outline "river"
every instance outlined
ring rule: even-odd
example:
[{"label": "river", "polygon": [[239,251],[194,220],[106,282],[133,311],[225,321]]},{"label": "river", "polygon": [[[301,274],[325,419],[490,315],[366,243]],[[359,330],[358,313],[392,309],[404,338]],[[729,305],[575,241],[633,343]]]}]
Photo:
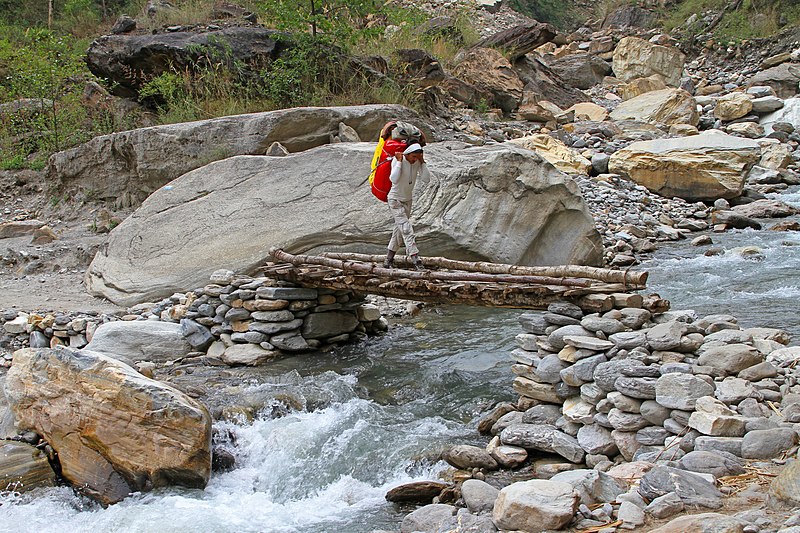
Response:
[{"label": "river", "polygon": [[[483,443],[474,430],[477,421],[496,401],[512,399],[509,352],[513,349],[520,311],[440,307],[394,322],[389,333],[356,346],[341,348],[330,356],[310,355],[287,359],[259,383],[246,385],[255,389],[289,385],[310,407],[279,418],[264,416],[248,423],[217,423],[218,430],[235,437],[227,445],[237,458],[237,469],[213,476],[205,491],[170,489],[135,495],[105,510],[63,487],[30,494],[0,496],[0,532],[68,533],[73,532],[209,532],[364,533],[377,529],[397,530],[402,517],[410,510],[386,502],[383,495],[392,487],[411,480],[434,479],[444,465],[433,458],[448,443]],[[648,289],[671,301],[673,309],[695,309],[700,315],[726,313],[739,317],[741,326],[774,326],[793,333],[793,345],[800,342],[800,316],[795,309],[800,292],[800,234],[744,230],[711,235],[716,245],[727,253],[708,257],[684,240],[664,247],[640,268],[650,271]],[[743,246],[758,246],[760,260],[746,259],[734,250]],[[800,207],[800,192],[795,189],[780,198]]]}]

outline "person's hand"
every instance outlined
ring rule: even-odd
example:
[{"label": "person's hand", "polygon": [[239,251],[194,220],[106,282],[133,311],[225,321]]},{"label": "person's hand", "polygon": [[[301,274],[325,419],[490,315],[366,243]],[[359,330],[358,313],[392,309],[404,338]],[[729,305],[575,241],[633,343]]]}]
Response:
[{"label": "person's hand", "polygon": [[403,153],[399,151],[397,152],[396,152],[394,156],[396,160],[401,161],[403,158]]}]

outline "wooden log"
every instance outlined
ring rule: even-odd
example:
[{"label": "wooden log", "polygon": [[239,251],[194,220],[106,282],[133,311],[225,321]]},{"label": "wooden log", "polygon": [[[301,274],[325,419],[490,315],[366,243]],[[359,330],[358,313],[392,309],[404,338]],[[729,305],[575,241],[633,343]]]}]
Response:
[{"label": "wooden log", "polygon": [[342,260],[325,257],[305,255],[293,255],[276,248],[272,248],[269,253],[275,258],[298,266],[305,264],[317,264],[356,272],[369,273],[383,277],[395,279],[417,279],[451,281],[473,281],[523,283],[572,286],[577,287],[589,287],[591,283],[587,280],[531,275],[505,274],[491,274],[472,272],[450,272],[426,271],[416,271],[378,267],[374,264],[355,260]]},{"label": "wooden log", "polygon": [[[486,262],[475,262],[461,261],[438,257],[421,257],[423,265],[428,268],[434,267],[495,274],[504,274],[584,278],[611,283],[618,283],[629,285],[629,290],[637,290],[645,287],[648,276],[648,272],[615,270],[577,265],[568,265],[541,267],[514,265]],[[345,261],[358,261],[368,263],[382,263],[387,256],[350,253],[324,253],[320,256]],[[399,265],[412,266],[411,259],[404,257],[395,257],[394,262]]]},{"label": "wooden log", "polygon": [[472,47],[486,47],[500,49],[507,53],[510,63],[542,45],[552,41],[556,36],[558,31],[553,25],[534,21],[530,24],[519,25],[484,38]]}]

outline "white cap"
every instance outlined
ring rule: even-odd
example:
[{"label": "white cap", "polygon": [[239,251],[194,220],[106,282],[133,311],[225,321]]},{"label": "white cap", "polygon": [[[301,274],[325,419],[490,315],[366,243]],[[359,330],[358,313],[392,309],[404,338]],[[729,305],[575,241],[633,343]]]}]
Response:
[{"label": "white cap", "polygon": [[418,143],[414,143],[409,146],[404,150],[403,154],[405,155],[410,154],[416,152],[422,152],[423,150],[422,146]]}]

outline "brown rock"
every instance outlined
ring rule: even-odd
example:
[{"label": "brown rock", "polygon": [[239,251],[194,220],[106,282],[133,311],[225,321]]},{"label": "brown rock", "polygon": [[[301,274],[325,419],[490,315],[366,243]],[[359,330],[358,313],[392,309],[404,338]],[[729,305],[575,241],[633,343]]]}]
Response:
[{"label": "brown rock", "polygon": [[679,85],[685,62],[685,55],[676,48],[657,45],[636,37],[625,37],[619,41],[614,52],[613,61],[613,70],[617,78],[627,81],[637,78],[649,77],[654,74],[661,75],[667,85],[675,87]]},{"label": "brown rock", "polygon": [[534,21],[530,24],[519,25],[484,38],[476,44],[476,47],[498,48],[506,52],[508,59],[512,61],[527,54],[542,45],[550,42],[556,37],[558,30],[550,24]]},{"label": "brown rock", "polygon": [[433,481],[421,481],[404,484],[394,488],[388,491],[385,497],[387,501],[398,503],[409,503],[428,504],[445,489],[449,486],[445,483]]},{"label": "brown rock", "polygon": [[29,235],[33,234],[35,230],[40,228],[45,225],[43,222],[36,220],[27,220],[23,221],[13,221],[0,224],[0,239],[12,238]]},{"label": "brown rock", "polygon": [[26,492],[41,487],[51,487],[56,485],[56,478],[46,456],[37,448],[24,442],[8,441],[1,441],[0,446],[0,491]]},{"label": "brown rock", "polygon": [[33,245],[38,245],[47,244],[54,241],[58,238],[54,232],[49,226],[46,225],[34,230],[31,243]]},{"label": "brown rock", "polygon": [[794,460],[784,466],[780,473],[772,482],[769,489],[770,495],[779,500],[794,506],[800,506],[800,460]]},{"label": "brown rock", "polygon": [[146,378],[127,365],[95,352],[72,350],[60,347],[55,349],[22,349],[14,353],[14,360],[6,381],[6,395],[21,427],[34,429],[58,452],[64,478],[91,496],[106,504],[117,502],[133,491],[144,491],[173,484],[202,489],[208,481],[211,469],[211,419],[205,407],[170,386]]},{"label": "brown rock", "polygon": [[523,84],[509,62],[499,51],[489,48],[474,48],[468,52],[464,58],[453,70],[454,75],[484,91],[489,92],[492,96],[494,105],[507,112],[515,110],[519,105],[522,98]]},{"label": "brown rock", "polygon": [[630,81],[629,83],[619,86],[618,90],[620,97],[624,100],[628,100],[649,92],[666,89],[667,86],[662,77],[656,74],[645,78],[637,78]]},{"label": "brown rock", "polygon": [[696,126],[699,122],[699,116],[696,101],[689,93],[681,89],[666,89],[644,93],[639,96],[623,102],[609,115],[614,121],[633,120],[647,122],[653,124],[688,124]]}]

